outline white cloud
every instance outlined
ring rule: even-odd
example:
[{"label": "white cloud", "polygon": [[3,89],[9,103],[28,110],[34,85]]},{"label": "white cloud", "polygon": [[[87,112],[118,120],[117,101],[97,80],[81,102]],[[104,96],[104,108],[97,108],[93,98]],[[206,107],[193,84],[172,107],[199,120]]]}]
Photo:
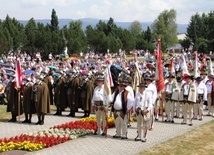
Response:
[{"label": "white cloud", "polygon": [[89,18],[108,19],[111,17],[116,21],[129,21],[131,22],[135,20],[142,21],[149,21],[153,22],[157,18],[160,13],[166,9],[175,9],[177,13],[177,23],[188,23],[191,16],[198,12],[200,13],[205,12],[213,11],[214,0],[151,0],[95,0],[35,0],[0,0],[0,19],[5,19],[7,13],[10,17],[14,17],[17,19],[29,19],[32,17],[35,19],[50,19],[52,9],[55,9],[59,18],[69,18],[74,19],[85,18]]}]

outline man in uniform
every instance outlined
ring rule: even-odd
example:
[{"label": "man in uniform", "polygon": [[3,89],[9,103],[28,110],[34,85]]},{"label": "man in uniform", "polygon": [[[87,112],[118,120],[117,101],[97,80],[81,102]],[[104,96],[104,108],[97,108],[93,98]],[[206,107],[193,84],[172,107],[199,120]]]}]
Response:
[{"label": "man in uniform", "polygon": [[97,74],[96,83],[97,85],[94,90],[93,96],[91,101],[92,107],[93,112],[95,110],[96,117],[97,123],[97,130],[95,134],[100,134],[101,132],[101,121],[103,125],[103,130],[102,135],[104,136],[106,132],[106,116],[108,103],[107,102],[107,97],[106,93],[104,89],[104,76],[103,74],[99,74],[98,76]]},{"label": "man in uniform", "polygon": [[193,76],[192,76],[185,74],[183,79],[187,82],[182,86],[181,90],[180,99],[183,103],[183,120],[181,124],[187,124],[187,116],[189,112],[189,126],[192,126],[193,125],[192,121],[193,111],[193,104],[197,103],[196,102],[197,96],[197,89],[194,82],[193,81]]},{"label": "man in uniform", "polygon": [[52,72],[49,68],[46,67],[42,69],[44,70],[41,71],[41,75],[45,78],[43,80],[47,85],[49,90],[50,98],[50,104],[53,105],[53,77],[51,76]]},{"label": "man in uniform", "polygon": [[32,91],[33,85],[34,84],[31,79],[32,78],[28,77],[24,79],[23,80],[23,84],[22,82],[23,90],[23,105],[25,117],[25,120],[21,123],[31,123],[32,114],[36,113],[35,105],[33,99],[33,95]]},{"label": "man in uniform", "polygon": [[67,106],[67,94],[66,90],[65,85],[66,84],[63,71],[60,69],[56,72],[59,73],[59,76],[56,82],[55,88],[55,92],[54,96],[55,100],[55,104],[57,108],[57,112],[53,115],[55,115],[61,116],[62,115],[62,111],[64,111]]},{"label": "man in uniform", "polygon": [[77,71],[73,70],[69,72],[72,72],[73,76],[72,77],[70,93],[69,92],[68,96],[70,99],[69,98],[68,103],[70,110],[70,112],[68,116],[75,117],[75,113],[78,109],[78,105],[80,101],[80,88],[79,90],[80,80],[79,73]]},{"label": "man in uniform", "polygon": [[197,119],[198,116],[200,121],[203,120],[203,109],[204,101],[207,101],[207,89],[206,85],[201,81],[203,80],[201,76],[200,76],[196,78],[197,95],[197,102],[198,103],[194,104],[193,110],[194,108],[194,119]]},{"label": "man in uniform", "polygon": [[[20,88],[15,88],[15,75],[9,75],[11,76],[11,80],[8,84],[6,90],[8,90],[6,94],[8,102],[7,108],[7,112],[11,112],[12,116],[12,118],[8,121],[11,122],[16,122],[17,120],[17,118],[16,117],[24,113],[23,112],[23,111],[21,99]],[[20,108],[17,107],[20,106]],[[21,111],[18,111],[19,110]]]},{"label": "man in uniform", "polygon": [[[150,127],[149,121],[150,117],[150,114],[152,106],[151,99],[152,101],[151,94],[147,91],[145,91],[146,85],[145,83],[140,83],[139,86],[139,92],[137,92],[135,98],[134,107],[135,115],[137,115],[137,138],[136,136],[135,141],[139,141],[142,140],[142,142],[146,142],[147,129],[151,128]],[[142,137],[142,128],[143,130],[143,139],[141,139]],[[143,125],[143,129],[142,127]]]},{"label": "man in uniform", "polygon": [[92,77],[87,74],[85,75],[84,75],[82,80],[84,81],[82,86],[81,93],[81,102],[82,102],[81,104],[84,111],[84,116],[82,117],[89,117],[91,112],[91,101],[93,96],[94,88],[94,80],[93,82]]},{"label": "man in uniform", "polygon": [[45,114],[50,113],[50,99],[48,87],[46,83],[42,81],[44,79],[41,76],[37,75],[36,76],[36,81],[34,85],[33,86],[33,90],[32,88],[33,94],[33,100],[35,104],[37,114],[38,118],[38,123],[37,121],[36,125],[40,124],[38,125],[43,125],[44,123]]},{"label": "man in uniform", "polygon": [[[128,114],[130,110],[133,105],[133,101],[134,102],[130,93],[126,90],[125,89],[126,85],[123,80],[121,80],[119,81],[118,86],[118,90],[115,91],[112,95],[113,103],[112,101],[113,107],[112,105],[112,110],[114,113],[115,122],[116,130],[116,135],[113,136],[113,138],[116,138],[127,139],[127,114]],[[122,134],[121,132],[122,129]]]}]

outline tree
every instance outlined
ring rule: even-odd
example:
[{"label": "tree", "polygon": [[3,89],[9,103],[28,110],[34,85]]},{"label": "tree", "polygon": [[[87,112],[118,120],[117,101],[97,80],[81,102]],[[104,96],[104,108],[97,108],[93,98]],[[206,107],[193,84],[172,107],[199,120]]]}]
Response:
[{"label": "tree", "polygon": [[35,52],[36,48],[35,50],[35,45],[37,30],[36,24],[34,19],[32,17],[28,22],[25,27],[25,34],[27,38],[27,41],[26,48],[28,51]]},{"label": "tree", "polygon": [[191,19],[189,24],[187,28],[187,35],[191,40],[194,44],[194,50],[198,50],[200,52],[206,52],[213,51],[213,49],[214,49],[212,44],[213,42],[214,30],[213,26],[214,22],[214,13],[212,10],[208,15],[204,13],[203,12],[201,16],[199,13],[194,14],[196,15],[191,16]]},{"label": "tree", "polygon": [[164,10],[153,23],[152,25],[152,29],[154,34],[155,39],[161,38],[162,42],[161,40],[162,45],[162,49],[166,49],[166,48],[176,44],[178,43],[177,34],[176,14],[176,11],[173,9],[169,10]]},{"label": "tree", "polygon": [[79,19],[79,21],[74,21],[70,22],[69,28],[68,29],[67,36],[66,40],[68,41],[68,51],[71,53],[78,53],[84,49],[82,48],[86,48],[87,44],[86,46],[86,38],[84,33],[82,29],[82,23]]},{"label": "tree", "polygon": [[51,30],[53,31],[57,31],[59,29],[58,24],[59,24],[58,19],[58,15],[57,17],[56,12],[53,8],[52,10],[51,21]]},{"label": "tree", "polygon": [[132,22],[132,23],[129,28],[129,31],[135,36],[139,35],[139,33],[140,35],[142,31],[142,27],[140,22],[139,21],[136,21]]},{"label": "tree", "polygon": [[184,49],[188,49],[190,47],[191,43],[191,39],[188,37],[184,38],[186,39],[180,40],[179,41],[180,43]]},{"label": "tree", "polygon": [[148,25],[147,29],[144,34],[144,38],[147,42],[151,42],[152,40],[152,33],[150,27]]}]

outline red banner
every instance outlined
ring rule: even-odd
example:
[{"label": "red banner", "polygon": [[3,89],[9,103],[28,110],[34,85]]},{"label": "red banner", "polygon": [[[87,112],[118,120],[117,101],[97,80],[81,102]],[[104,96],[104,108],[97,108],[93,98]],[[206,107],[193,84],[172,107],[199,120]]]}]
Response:
[{"label": "red banner", "polygon": [[161,46],[161,42],[159,38],[158,40],[157,55],[156,71],[156,78],[157,92],[159,92],[163,90],[165,86],[164,81],[163,70],[162,57]]},{"label": "red banner", "polygon": [[21,87],[21,83],[22,79],[21,80],[22,76],[20,62],[20,60],[18,59],[16,59],[15,75],[15,81],[16,79],[15,86],[16,88],[20,88]]}]

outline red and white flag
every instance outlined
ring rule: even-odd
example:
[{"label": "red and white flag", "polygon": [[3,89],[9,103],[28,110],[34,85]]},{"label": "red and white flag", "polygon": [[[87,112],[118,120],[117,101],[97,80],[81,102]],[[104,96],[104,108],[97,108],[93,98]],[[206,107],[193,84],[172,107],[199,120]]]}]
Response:
[{"label": "red and white flag", "polygon": [[21,86],[22,78],[22,74],[21,69],[20,62],[19,58],[16,59],[15,74],[15,88],[20,88]]},{"label": "red and white flag", "polygon": [[163,69],[162,59],[161,46],[161,42],[159,38],[158,40],[157,55],[156,70],[156,78],[157,92],[159,92],[163,90],[165,86],[164,82]]}]

